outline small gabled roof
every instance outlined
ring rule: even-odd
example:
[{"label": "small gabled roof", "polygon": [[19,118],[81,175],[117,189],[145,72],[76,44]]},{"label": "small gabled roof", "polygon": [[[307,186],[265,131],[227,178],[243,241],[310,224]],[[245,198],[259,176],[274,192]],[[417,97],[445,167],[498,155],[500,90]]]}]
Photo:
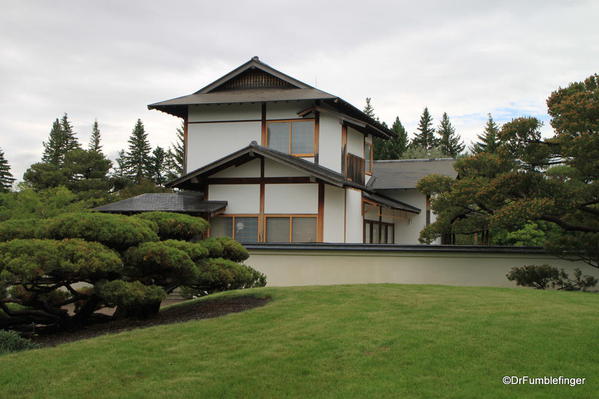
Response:
[{"label": "small gabled roof", "polygon": [[236,165],[242,164],[258,157],[272,160],[302,171],[316,180],[339,187],[351,187],[360,189],[364,197],[371,200],[394,209],[415,213],[420,213],[420,209],[400,201],[388,197],[382,194],[378,193],[364,185],[358,184],[350,181],[342,174],[304,159],[261,146],[254,141],[244,148],[209,164],[195,170],[179,178],[167,183],[167,187],[173,187],[186,189],[191,188],[198,184],[204,179],[220,171]]},{"label": "small gabled roof", "polygon": [[158,102],[148,105],[148,109],[155,109],[182,118],[186,117],[189,105],[208,105],[254,103],[260,103],[286,101],[311,101],[325,103],[337,111],[348,115],[367,124],[362,127],[355,127],[362,132],[385,138],[395,137],[395,133],[357,108],[340,98],[311,86],[279,71],[260,61],[258,57],[254,57],[247,62],[201,89],[192,94]]},{"label": "small gabled roof", "polygon": [[430,174],[437,174],[447,176],[453,178],[457,178],[457,173],[453,167],[456,159],[450,158],[441,158],[439,159],[416,159],[394,160],[387,160],[375,161],[373,167],[373,175],[368,185],[371,189],[377,190],[398,189],[411,189],[416,188],[419,180]]},{"label": "small gabled roof", "polygon": [[113,213],[134,213],[156,211],[184,213],[209,214],[212,215],[225,209],[227,205],[227,201],[204,201],[201,193],[186,193],[148,193],[97,207],[93,210],[104,212]]}]

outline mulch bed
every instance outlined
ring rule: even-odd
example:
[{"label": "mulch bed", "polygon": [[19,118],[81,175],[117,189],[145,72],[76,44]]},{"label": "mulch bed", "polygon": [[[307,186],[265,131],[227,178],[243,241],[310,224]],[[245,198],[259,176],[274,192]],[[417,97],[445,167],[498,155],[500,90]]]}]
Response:
[{"label": "mulch bed", "polygon": [[161,310],[158,315],[150,319],[142,320],[125,319],[103,322],[89,325],[79,330],[70,332],[61,332],[33,337],[33,341],[43,346],[54,346],[65,343],[90,338],[101,335],[120,332],[134,329],[166,324],[177,323],[186,321],[212,318],[247,310],[265,305],[270,299],[250,296],[240,296],[242,297],[216,299],[212,300],[199,301],[192,304],[171,307]]}]

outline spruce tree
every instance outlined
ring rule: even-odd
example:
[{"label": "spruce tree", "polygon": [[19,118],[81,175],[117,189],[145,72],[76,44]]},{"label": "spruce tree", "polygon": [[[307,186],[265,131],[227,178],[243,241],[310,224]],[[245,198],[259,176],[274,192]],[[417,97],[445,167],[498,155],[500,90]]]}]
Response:
[{"label": "spruce tree", "polygon": [[368,116],[374,119],[376,119],[374,108],[371,103],[371,98],[366,98],[366,104],[363,110],[364,113]]},{"label": "spruce tree", "polygon": [[126,171],[126,175],[137,184],[146,178],[150,178],[150,170],[152,161],[151,156],[151,147],[142,120],[138,119],[131,135],[128,140],[129,146],[125,155]]},{"label": "spruce tree", "polygon": [[477,136],[478,141],[473,144],[470,149],[475,155],[482,152],[495,153],[499,145],[498,140],[499,127],[494,121],[491,114],[489,113],[487,122],[483,134]]},{"label": "spruce tree", "polygon": [[90,138],[89,147],[88,145],[89,150],[97,153],[102,154],[101,136],[99,128],[99,125],[97,120],[95,120],[93,125],[92,128],[92,132]]},{"label": "spruce tree", "polygon": [[455,158],[466,148],[460,136],[456,132],[448,117],[447,113],[443,113],[442,119],[436,133],[440,135],[440,143],[439,145],[442,152],[447,156]]},{"label": "spruce tree", "polygon": [[77,149],[82,149],[75,134],[73,130],[73,127],[71,123],[68,119],[67,113],[64,113],[60,123],[63,134],[63,150],[65,154],[70,151]]},{"label": "spruce tree", "polygon": [[7,192],[11,190],[13,182],[15,181],[10,171],[10,166],[6,160],[4,152],[0,149],[0,192]]},{"label": "spruce tree", "polygon": [[427,150],[431,150],[439,145],[439,140],[434,136],[435,131],[432,125],[433,119],[429,112],[426,106],[420,119],[419,124],[417,128],[418,132],[415,135],[410,145],[410,146],[415,147],[421,147]]},{"label": "spruce tree", "polygon": [[42,158],[42,162],[52,164],[56,166],[61,165],[64,160],[64,136],[62,128],[58,117],[53,123],[49,136],[48,141],[43,142],[44,152]]},{"label": "spruce tree", "polygon": [[184,128],[184,124],[182,123],[181,127],[177,128],[176,133],[176,142],[172,144],[168,151],[168,173],[167,175],[168,179],[173,179],[182,176],[185,170],[185,147]]},{"label": "spruce tree", "polygon": [[151,162],[149,166],[149,170],[150,178],[156,185],[163,185],[167,182],[168,166],[168,160],[167,153],[161,146],[157,146],[152,153]]},{"label": "spruce tree", "polygon": [[374,155],[376,160],[382,160],[399,159],[406,150],[408,145],[408,141],[407,132],[397,116],[391,128],[396,134],[396,136],[390,139],[386,140],[375,138],[375,153]]}]

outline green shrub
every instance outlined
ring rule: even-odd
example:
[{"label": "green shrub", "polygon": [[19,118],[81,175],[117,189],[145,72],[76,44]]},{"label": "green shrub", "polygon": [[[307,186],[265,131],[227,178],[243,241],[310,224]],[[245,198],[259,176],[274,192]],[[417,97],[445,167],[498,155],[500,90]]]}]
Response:
[{"label": "green shrub", "polygon": [[213,237],[202,241],[201,244],[205,246],[208,249],[210,258],[222,258],[234,261],[235,262],[240,262],[249,258],[249,253],[240,243],[228,237]]},{"label": "green shrub", "polygon": [[40,346],[22,337],[17,333],[13,331],[0,330],[0,355],[15,352],[32,349],[38,348]]},{"label": "green shrub", "polygon": [[570,279],[564,269],[560,269],[544,264],[546,265],[528,265],[520,267],[513,267],[506,276],[511,281],[516,281],[517,285],[522,286],[531,287],[539,289],[554,288],[562,290],[582,290],[584,291],[596,285],[599,281],[592,276],[583,275],[580,269],[574,269],[574,280]]},{"label": "green shrub", "polygon": [[208,230],[209,224],[203,218],[182,214],[163,212],[145,212],[134,217],[154,222],[158,227],[158,234],[161,240],[167,240],[171,239],[178,240],[189,240],[200,237]]},{"label": "green shrub", "polygon": [[11,219],[0,223],[0,241],[8,241],[14,239],[39,238],[43,238],[43,228],[45,221],[44,219],[39,219],[30,218],[26,219]]},{"label": "green shrub", "polygon": [[266,286],[266,279],[265,275],[246,265],[240,264],[230,260],[221,258],[210,259],[204,262],[199,268],[199,275],[194,284],[188,284],[199,293],[210,293],[229,290],[247,288]]},{"label": "green shrub", "polygon": [[114,214],[83,212],[61,215],[49,220],[46,229],[48,238],[58,239],[71,238],[79,238],[89,241],[96,241],[114,249],[122,250],[150,241],[157,241],[159,236],[155,233],[157,228],[155,224],[138,218]]},{"label": "green shrub", "polygon": [[108,306],[117,306],[118,317],[129,317],[146,318],[158,312],[161,302],[166,297],[166,293],[163,288],[155,285],[145,285],[138,281],[128,282],[120,280],[115,280],[107,282],[101,282],[96,285],[96,292],[104,301]]},{"label": "green shrub", "polygon": [[124,255],[124,259],[127,266],[127,270],[126,274],[132,277],[146,280],[150,279],[160,285],[169,286],[174,284],[179,285],[184,282],[195,279],[198,274],[198,269],[187,253],[165,242],[150,242],[141,244],[139,247],[133,247],[126,251]]},{"label": "green shrub", "polygon": [[204,246],[202,242],[197,242],[199,243],[185,241],[175,240],[167,240],[162,242],[187,253],[191,260],[197,263],[198,262],[210,256],[210,251]]}]

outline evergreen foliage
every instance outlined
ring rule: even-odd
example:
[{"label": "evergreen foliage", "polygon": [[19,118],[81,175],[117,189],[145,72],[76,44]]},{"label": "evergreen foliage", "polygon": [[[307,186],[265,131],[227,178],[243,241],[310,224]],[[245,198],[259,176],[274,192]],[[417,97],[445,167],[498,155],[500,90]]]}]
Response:
[{"label": "evergreen foliage", "polygon": [[374,158],[377,160],[385,160],[400,159],[408,147],[408,137],[407,132],[397,116],[391,128],[391,130],[395,132],[396,136],[386,140],[374,137]]},{"label": "evergreen foliage", "polygon": [[437,129],[437,133],[440,137],[439,146],[441,150],[446,156],[456,158],[465,149],[465,145],[461,139],[460,135],[456,133],[455,129],[451,123],[447,114],[448,113],[443,113],[442,119],[438,128]]},{"label": "evergreen foliage", "polygon": [[161,146],[157,146],[152,153],[150,161],[148,168],[149,177],[156,185],[163,186],[167,181],[167,175],[169,175],[169,164],[168,155]]},{"label": "evergreen foliage", "polygon": [[417,128],[418,132],[416,133],[409,146],[416,147],[421,147],[430,150],[439,145],[439,139],[435,137],[435,131],[433,127],[433,119],[426,106],[420,118],[419,124]]},{"label": "evergreen foliage", "polygon": [[494,121],[491,114],[489,112],[488,118],[483,134],[477,136],[477,141],[469,148],[473,154],[477,154],[482,152],[495,153],[499,145],[498,138],[500,128]]},{"label": "evergreen foliage", "polygon": [[151,154],[151,147],[142,121],[138,118],[131,135],[128,140],[128,149],[125,155],[125,173],[127,177],[135,183],[139,183],[146,178],[151,178],[150,172],[152,163]]},{"label": "evergreen foliage", "polygon": [[101,135],[97,119],[96,118],[92,127],[92,131],[88,148],[91,151],[102,154]]},{"label": "evergreen foliage", "polygon": [[[79,328],[89,322],[100,307],[117,306],[114,318],[131,317],[151,317],[157,313],[161,302],[167,294],[180,287],[200,295],[219,291],[266,285],[265,276],[250,267],[237,263],[247,259],[248,253],[240,244],[230,239],[213,239],[209,242],[200,241],[195,243],[172,239],[194,237],[205,232],[209,225],[203,219],[186,215],[155,212],[135,216],[95,213],[63,214],[47,220],[39,227],[34,226],[33,221],[9,222],[0,223],[0,237],[6,241],[0,243],[0,329],[14,329],[36,324],[36,331]],[[70,304],[75,304],[73,312],[67,312],[64,307]]]},{"label": "evergreen foliage", "polygon": [[185,168],[185,162],[184,125],[184,121],[180,127],[176,129],[176,141],[171,146],[168,151],[168,168],[167,179],[170,180],[174,179],[183,175]]},{"label": "evergreen foliage", "polygon": [[6,160],[4,152],[0,148],[0,192],[7,192],[11,191],[13,184],[15,180],[10,170],[10,166],[7,160]]}]

